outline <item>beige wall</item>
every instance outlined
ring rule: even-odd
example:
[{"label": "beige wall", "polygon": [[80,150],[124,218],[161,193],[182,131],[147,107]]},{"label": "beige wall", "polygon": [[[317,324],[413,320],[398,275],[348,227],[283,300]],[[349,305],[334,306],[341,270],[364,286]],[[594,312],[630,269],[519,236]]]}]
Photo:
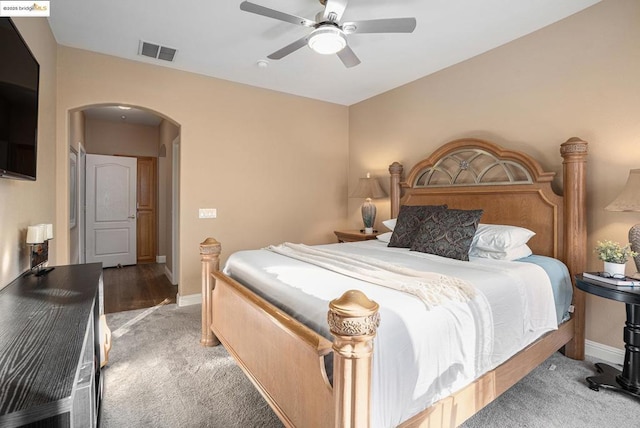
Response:
[{"label": "beige wall", "polygon": [[[4,287],[29,267],[28,250],[25,242],[27,225],[42,223],[54,223],[56,207],[55,180],[56,168],[55,146],[56,130],[55,106],[56,98],[56,42],[51,32],[46,18],[13,18],[14,23],[27,43],[40,65],[39,113],[38,126],[37,181],[22,181],[6,179],[0,179],[0,288]],[[51,245],[49,258],[52,263],[58,263],[57,246]],[[62,233],[54,226],[54,243]]]},{"label": "beige wall", "polygon": [[[209,235],[222,241],[224,255],[243,248],[254,248],[286,240],[313,244],[334,241],[333,230],[346,224],[346,184],[348,161],[348,109],[342,106],[274,92],[184,72],[60,46],[58,50],[59,92],[57,108],[59,169],[57,177],[58,201],[66,201],[67,165],[64,161],[68,144],[68,111],[91,104],[116,103],[145,107],[172,120],[180,126],[181,141],[180,208],[180,261],[179,294],[183,296],[200,293],[199,243]],[[198,208],[218,208],[218,219],[198,220]],[[60,203],[57,212],[60,223],[68,216],[66,203]],[[57,246],[66,250],[68,242],[59,240]]]},{"label": "beige wall", "polygon": [[[560,22],[470,60],[358,104],[350,107],[350,188],[354,188],[358,178],[368,171],[386,177],[387,165],[396,160],[410,167],[444,142],[467,136],[484,138],[532,154],[540,159],[546,169],[561,172],[560,144],[573,135],[589,141],[588,190],[588,244],[590,253],[597,240],[606,238],[626,242],[629,227],[640,221],[640,214],[604,212],[604,208],[624,186],[629,170],[640,166],[640,2],[634,0],[605,1]],[[625,317],[624,304],[588,295],[587,306],[587,339],[618,348],[622,348],[622,328]],[[349,223],[357,225],[359,201],[349,201]],[[592,255],[587,263],[590,270],[601,270],[601,263]],[[388,218],[388,204],[382,204],[382,219]],[[627,267],[628,272],[635,272],[631,261]]]},{"label": "beige wall", "polygon": [[86,150],[88,154],[119,155],[157,157],[159,149],[159,127],[147,125],[116,122],[87,118],[86,121]]}]

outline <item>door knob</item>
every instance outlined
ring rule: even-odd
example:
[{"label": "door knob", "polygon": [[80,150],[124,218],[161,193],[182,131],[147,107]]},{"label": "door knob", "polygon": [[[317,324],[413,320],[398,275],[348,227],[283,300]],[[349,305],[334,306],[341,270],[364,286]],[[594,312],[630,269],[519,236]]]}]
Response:
[{"label": "door knob", "polygon": [[127,217],[130,219],[134,219],[137,217],[133,215],[131,215]]}]

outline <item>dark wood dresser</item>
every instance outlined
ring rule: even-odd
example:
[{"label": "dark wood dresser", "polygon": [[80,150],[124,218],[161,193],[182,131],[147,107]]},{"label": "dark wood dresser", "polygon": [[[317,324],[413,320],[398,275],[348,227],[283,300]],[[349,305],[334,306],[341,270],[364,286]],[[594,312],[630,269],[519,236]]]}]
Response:
[{"label": "dark wood dresser", "polygon": [[102,263],[80,265],[59,266],[44,276],[29,275],[20,277],[0,291],[0,427],[96,427],[102,391],[100,347],[98,334],[99,317],[102,312]]}]

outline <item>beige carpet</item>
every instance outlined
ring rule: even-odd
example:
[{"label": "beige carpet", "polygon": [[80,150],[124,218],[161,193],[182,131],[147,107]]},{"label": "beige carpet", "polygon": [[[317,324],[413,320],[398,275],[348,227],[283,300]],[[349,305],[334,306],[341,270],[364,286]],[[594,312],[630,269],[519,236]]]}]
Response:
[{"label": "beige carpet", "polygon": [[[105,386],[101,418],[101,428],[144,427],[181,427],[260,428],[283,427],[280,422],[250,382],[222,347],[206,348],[200,346],[200,306],[178,308],[174,303],[147,310],[130,311],[106,315],[114,335],[110,361],[104,372]],[[557,353],[486,408],[461,426],[465,428],[595,428],[640,427],[640,400],[618,392],[603,390],[595,393],[586,386],[585,377],[594,374],[592,362],[573,361]]]},{"label": "beige carpet", "polygon": [[200,347],[200,305],[178,308],[174,303],[154,310],[137,310],[107,315],[107,322],[114,336],[108,364],[104,371],[105,384],[101,416],[101,428],[163,427],[169,428],[204,427],[228,428],[267,427],[282,427],[281,423],[233,360],[221,346],[210,348]]}]

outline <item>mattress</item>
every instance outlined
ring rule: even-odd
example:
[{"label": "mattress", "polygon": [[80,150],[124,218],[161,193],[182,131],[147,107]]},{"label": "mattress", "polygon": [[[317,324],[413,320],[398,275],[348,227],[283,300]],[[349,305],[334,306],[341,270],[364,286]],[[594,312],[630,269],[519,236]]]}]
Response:
[{"label": "mattress", "polygon": [[379,258],[403,267],[457,277],[473,284],[476,292],[475,297],[467,302],[448,301],[429,309],[422,301],[411,295],[359,280],[263,249],[237,252],[229,257],[224,272],[319,333],[331,340],[326,320],[329,302],[348,290],[357,288],[379,304],[381,322],[375,339],[372,375],[372,427],[396,426],[440,399],[460,389],[486,372],[496,367],[545,333],[556,329],[567,308],[556,309],[555,292],[565,300],[570,299],[561,285],[556,291],[547,272],[562,271],[547,259],[513,262],[476,258],[466,262],[387,246],[383,242],[371,241],[316,246],[350,254]]}]

